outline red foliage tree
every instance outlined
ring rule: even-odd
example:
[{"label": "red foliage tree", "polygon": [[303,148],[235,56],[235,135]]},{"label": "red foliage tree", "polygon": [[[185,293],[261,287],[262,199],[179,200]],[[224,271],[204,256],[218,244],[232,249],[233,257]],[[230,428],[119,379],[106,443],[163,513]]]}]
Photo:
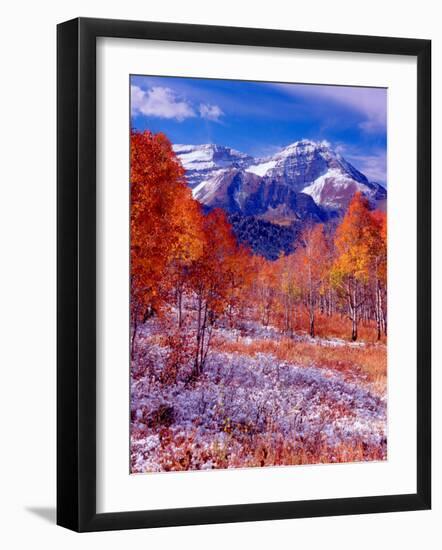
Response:
[{"label": "red foliage tree", "polygon": [[[131,172],[130,176],[131,202],[131,311],[133,329],[132,342],[132,352],[139,321],[160,312],[173,285],[180,287],[178,274],[184,265],[188,263],[201,252],[202,247],[199,237],[199,232],[201,225],[201,213],[198,205],[193,199],[184,177],[184,170],[177,160],[168,139],[162,134],[153,134],[147,131],[142,133],[131,132]],[[165,277],[166,273],[172,276]]]},{"label": "red foliage tree", "polygon": [[196,299],[196,349],[194,365],[195,376],[197,376],[202,372],[210,345],[213,329],[216,321],[229,307],[234,307],[235,294],[243,280],[242,268],[243,264],[237,260],[245,253],[238,246],[224,211],[216,208],[203,218],[204,245],[202,254],[194,263],[191,271],[190,282],[192,290]]}]

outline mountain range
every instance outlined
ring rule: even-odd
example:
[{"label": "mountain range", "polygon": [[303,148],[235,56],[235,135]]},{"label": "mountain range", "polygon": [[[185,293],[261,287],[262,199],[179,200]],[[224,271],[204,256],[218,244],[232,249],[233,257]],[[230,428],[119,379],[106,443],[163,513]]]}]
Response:
[{"label": "mountain range", "polygon": [[202,203],[207,210],[218,207],[224,209],[228,215],[238,239],[250,245],[254,251],[272,259],[276,258],[281,252],[288,253],[296,247],[296,237],[306,223],[329,221],[344,214],[351,198],[358,190],[366,196],[373,208],[384,209],[388,192],[381,184],[371,181],[338,153],[326,142],[317,142],[304,139],[288,145],[270,157],[256,158],[228,147],[213,144],[195,145],[173,145],[174,151],[185,169],[188,183],[195,199]]}]

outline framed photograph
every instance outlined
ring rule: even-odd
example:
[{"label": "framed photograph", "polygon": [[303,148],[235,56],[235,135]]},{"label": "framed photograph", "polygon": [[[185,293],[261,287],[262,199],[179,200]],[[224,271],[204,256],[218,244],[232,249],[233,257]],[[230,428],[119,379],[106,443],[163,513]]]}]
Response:
[{"label": "framed photograph", "polygon": [[431,504],[430,393],[430,141],[431,135],[430,40],[78,18],[58,25],[58,424],[57,523],[77,532],[429,509]]}]

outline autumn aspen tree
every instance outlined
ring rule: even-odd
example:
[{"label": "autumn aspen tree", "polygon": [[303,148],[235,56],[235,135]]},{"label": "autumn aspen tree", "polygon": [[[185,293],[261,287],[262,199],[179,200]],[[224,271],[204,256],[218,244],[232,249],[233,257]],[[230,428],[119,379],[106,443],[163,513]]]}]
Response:
[{"label": "autumn aspen tree", "polygon": [[311,337],[315,337],[315,309],[317,305],[319,289],[326,274],[327,245],[322,224],[312,226],[308,226],[301,235],[300,240],[301,245],[297,252],[299,259],[299,264],[302,271],[303,285],[309,317],[309,333]]},{"label": "autumn aspen tree", "polygon": [[344,295],[347,302],[348,312],[352,325],[351,339],[355,341],[358,337],[358,326],[360,319],[360,310],[366,300],[366,294],[363,287],[368,284],[373,263],[378,234],[377,226],[370,211],[368,200],[359,192],[354,195],[342,222],[336,231],[335,244],[337,256],[333,268],[334,280],[340,292]]}]

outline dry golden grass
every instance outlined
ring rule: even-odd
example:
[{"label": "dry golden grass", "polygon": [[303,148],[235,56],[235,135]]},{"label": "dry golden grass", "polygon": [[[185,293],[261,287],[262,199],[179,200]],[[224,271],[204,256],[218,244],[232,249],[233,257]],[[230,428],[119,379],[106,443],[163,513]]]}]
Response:
[{"label": "dry golden grass", "polygon": [[264,339],[249,341],[241,339],[237,341],[227,341],[217,342],[218,349],[225,352],[245,354],[254,356],[258,353],[267,353],[272,354],[279,360],[299,365],[323,367],[340,371],[345,375],[352,376],[356,375],[370,383],[382,394],[386,389],[387,369],[387,359],[386,346],[382,344],[369,344],[362,346],[351,346],[347,345],[336,347],[323,346],[310,342],[295,341],[289,338],[284,338],[280,340],[272,340]]},{"label": "dry golden grass", "polygon": [[[336,314],[329,316],[322,314],[317,314],[315,320],[315,331],[317,336],[325,338],[340,338],[349,341],[351,336],[351,321],[345,316],[341,316]],[[358,332],[359,340],[368,343],[377,343],[377,336],[376,325],[374,321],[368,321],[359,323]],[[303,311],[299,314],[295,328],[296,332],[307,332],[309,325],[308,313]],[[386,344],[386,337],[383,335],[380,342]]]},{"label": "dry golden grass", "polygon": [[[385,460],[386,456],[386,449],[382,446],[370,446],[361,441],[355,444],[342,444],[332,447],[320,440],[316,442],[297,442],[293,443],[281,440],[276,442],[267,440],[269,439],[261,436],[260,440],[252,442],[251,453],[252,458],[245,459],[245,466],[258,467],[285,465],[299,465],[337,463],[357,462],[379,460]],[[247,453],[248,450],[246,446],[243,453]],[[238,466],[242,465],[240,460]]]}]

